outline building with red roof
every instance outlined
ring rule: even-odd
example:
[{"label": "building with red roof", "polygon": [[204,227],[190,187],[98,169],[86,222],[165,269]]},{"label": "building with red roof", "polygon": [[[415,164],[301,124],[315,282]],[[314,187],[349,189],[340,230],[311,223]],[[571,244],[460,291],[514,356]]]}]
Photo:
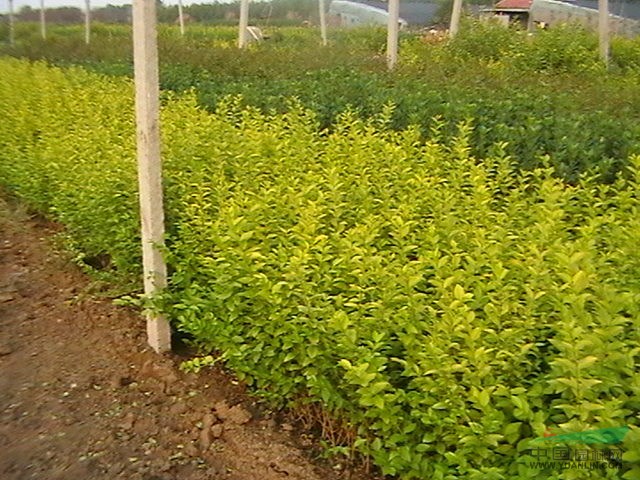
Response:
[{"label": "building with red roof", "polygon": [[[544,28],[559,24],[578,24],[593,30],[598,30],[599,14],[597,9],[589,8],[578,5],[576,0],[567,0],[563,1],[553,0],[501,0],[491,8],[482,11],[482,17],[487,18],[492,18],[506,25],[511,24],[519,24],[530,30],[536,25]],[[610,28],[611,33],[631,37],[640,35],[640,21],[609,14]]]},{"label": "building with red roof", "polygon": [[500,0],[494,7],[495,10],[506,11],[529,11],[534,0]]},{"label": "building with red roof", "polygon": [[483,10],[484,14],[496,19],[500,21],[506,25],[512,23],[517,23],[526,28],[530,28],[530,12],[533,4],[533,0],[501,0],[492,7],[493,8]]}]

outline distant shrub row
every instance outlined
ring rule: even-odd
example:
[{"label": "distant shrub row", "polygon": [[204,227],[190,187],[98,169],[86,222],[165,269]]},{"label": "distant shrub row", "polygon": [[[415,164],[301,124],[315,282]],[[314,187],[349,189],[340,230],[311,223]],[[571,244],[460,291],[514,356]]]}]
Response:
[{"label": "distant shrub row", "polygon": [[[226,95],[243,95],[243,104],[260,108],[264,112],[286,112],[292,96],[316,113],[321,128],[332,129],[338,117],[348,109],[365,118],[376,116],[386,104],[396,105],[389,126],[399,130],[413,124],[418,125],[425,139],[436,126],[447,141],[455,137],[460,121],[473,124],[470,143],[474,156],[487,156],[496,142],[507,142],[506,151],[527,169],[551,162],[559,175],[574,182],[583,171],[596,170],[603,181],[610,181],[631,154],[640,152],[640,44],[638,40],[614,39],[611,72],[607,73],[598,59],[596,37],[582,30],[568,27],[537,32],[533,37],[523,32],[482,24],[467,24],[451,43],[404,36],[401,48],[401,63],[397,72],[387,74],[384,57],[384,29],[333,30],[331,47],[320,48],[317,30],[300,28],[273,29],[270,41],[240,53],[235,47],[235,29],[229,27],[209,28],[190,26],[186,38],[176,35],[175,29],[165,28],[160,31],[161,82],[164,90],[180,92],[195,89],[199,103],[213,112]],[[55,29],[45,43],[37,38],[37,29],[26,30],[12,54],[34,59],[43,58],[56,63],[79,63],[102,73],[131,75],[130,31],[127,27],[95,26],[96,41],[88,47],[83,42],[80,28]]]}]

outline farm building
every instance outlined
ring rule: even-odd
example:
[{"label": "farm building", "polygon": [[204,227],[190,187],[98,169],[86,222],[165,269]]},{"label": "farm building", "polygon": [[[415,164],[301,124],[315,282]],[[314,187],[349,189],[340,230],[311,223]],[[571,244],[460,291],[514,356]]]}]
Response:
[{"label": "farm building", "polygon": [[[357,2],[341,0],[335,0],[331,2],[329,9],[330,20],[333,24],[345,27],[356,26],[379,25],[386,25],[388,21],[388,13],[386,9],[376,7]],[[407,26],[407,22],[401,17],[399,21],[401,27]]]},{"label": "farm building", "polygon": [[[574,3],[570,3],[556,0],[501,0],[493,8],[482,10],[483,18],[495,18],[506,24],[513,23],[519,23],[531,29],[535,25],[550,26],[560,24],[577,23],[591,29],[598,29],[598,8],[591,8]],[[612,33],[625,36],[634,36],[640,34],[640,22],[632,18],[628,18],[610,13],[610,27]]]},{"label": "farm building", "polygon": [[[329,12],[335,25],[345,26],[366,25],[386,25],[387,21],[387,15],[388,1],[372,0],[349,1],[335,0],[331,2]],[[416,2],[402,0],[400,3],[400,16],[402,26],[421,26],[432,25],[440,7],[439,3],[435,1],[431,2]]]},{"label": "farm building", "polygon": [[483,10],[481,14],[481,18],[492,18],[497,20],[506,25],[513,23],[518,23],[525,27],[529,25],[530,16],[530,12],[533,0],[501,0],[492,8]]},{"label": "farm building", "polygon": [[[640,20],[640,3],[632,0],[609,0],[609,12],[614,15],[631,19]],[[598,10],[598,0],[575,0],[571,2],[574,5]]]},{"label": "farm building", "polygon": [[[416,2],[401,0],[400,3],[400,17],[406,21],[409,26],[420,26],[431,25],[435,16],[437,15],[440,5],[437,1],[429,2]],[[385,10],[387,9],[388,2],[379,0],[358,0],[362,3]]]}]

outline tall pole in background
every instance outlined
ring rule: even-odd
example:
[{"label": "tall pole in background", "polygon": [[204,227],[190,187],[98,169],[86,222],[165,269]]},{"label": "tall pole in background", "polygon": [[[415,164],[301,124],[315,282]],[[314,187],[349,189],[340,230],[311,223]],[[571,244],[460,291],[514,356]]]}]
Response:
[{"label": "tall pole in background", "polygon": [[185,35],[185,29],[184,22],[183,9],[182,0],[178,0],[178,9],[179,19],[180,31],[181,35]]},{"label": "tall pole in background", "polygon": [[387,61],[388,69],[390,70],[394,69],[397,62],[398,56],[399,14],[399,0],[389,0],[388,5],[388,21],[387,44]]},{"label": "tall pole in background", "polygon": [[328,42],[327,32],[326,11],[325,0],[319,0],[319,16],[321,32],[322,44],[324,46],[326,46]]},{"label": "tall pole in background", "polygon": [[14,33],[15,23],[13,7],[13,0],[8,0],[9,14],[9,42],[12,47],[15,43],[15,31]]},{"label": "tall pole in background", "polygon": [[[152,295],[167,287],[167,270],[162,253],[164,242],[164,222],[160,136],[159,101],[159,85],[156,13],[156,0],[133,0],[133,36],[137,147],[138,171],[144,282],[145,295]],[[164,316],[150,313],[147,316],[147,333],[149,345],[159,354],[171,350],[171,333],[169,323]]]},{"label": "tall pole in background", "polygon": [[46,21],[44,4],[44,0],[40,0],[40,22],[41,36],[43,40],[46,39]]},{"label": "tall pole in background", "polygon": [[458,33],[462,7],[462,0],[453,0],[453,6],[451,18],[450,25],[449,33],[450,37],[454,37]]},{"label": "tall pole in background", "polygon": [[598,0],[599,18],[599,47],[600,57],[607,67],[608,66],[609,58],[609,28],[610,30],[609,11],[608,0]]},{"label": "tall pole in background", "polygon": [[247,33],[248,22],[249,12],[249,0],[241,0],[240,7],[239,32],[238,46],[242,49],[246,47],[248,42]]},{"label": "tall pole in background", "polygon": [[90,0],[85,0],[85,42],[88,46],[90,42],[91,30],[91,11]]}]

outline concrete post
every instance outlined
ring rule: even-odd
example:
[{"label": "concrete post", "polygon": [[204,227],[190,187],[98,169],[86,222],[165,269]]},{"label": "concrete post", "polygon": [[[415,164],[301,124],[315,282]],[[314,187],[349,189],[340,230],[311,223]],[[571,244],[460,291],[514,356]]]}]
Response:
[{"label": "concrete post", "polygon": [[[158,60],[155,0],[134,0],[133,9],[134,76],[135,84],[138,173],[144,281],[145,295],[151,295],[160,291],[167,286],[167,271],[162,252],[164,244],[164,221],[160,145],[159,90]],[[148,313],[147,320],[148,343],[158,353],[169,351],[171,347],[171,333],[169,323],[163,316]]]},{"label": "concrete post", "polygon": [[389,71],[394,69],[398,59],[399,12],[399,0],[389,0],[388,5],[388,19],[387,52],[387,64]]}]

